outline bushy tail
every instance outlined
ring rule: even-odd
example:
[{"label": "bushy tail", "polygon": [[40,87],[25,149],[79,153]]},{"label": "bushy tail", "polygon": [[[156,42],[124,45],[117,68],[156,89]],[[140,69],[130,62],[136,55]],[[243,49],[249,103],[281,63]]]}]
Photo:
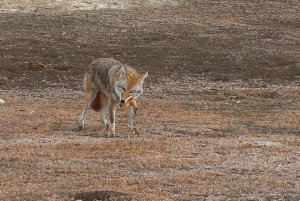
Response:
[{"label": "bushy tail", "polygon": [[100,110],[102,107],[102,102],[103,96],[99,90],[96,96],[91,104],[91,108],[96,111],[100,111]]}]

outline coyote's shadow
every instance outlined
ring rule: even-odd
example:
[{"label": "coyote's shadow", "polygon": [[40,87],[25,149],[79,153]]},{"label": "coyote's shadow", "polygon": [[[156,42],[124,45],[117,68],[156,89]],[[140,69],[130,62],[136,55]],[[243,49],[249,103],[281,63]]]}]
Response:
[{"label": "coyote's shadow", "polygon": [[88,129],[80,130],[77,128],[73,128],[72,130],[73,132],[68,135],[75,135],[79,137],[83,137],[100,138],[110,138],[114,139],[125,138],[135,138],[141,135],[139,134],[141,133],[137,133],[135,134],[130,132],[130,131],[118,133],[117,133],[115,137],[113,134],[108,134],[108,131],[105,129]]}]

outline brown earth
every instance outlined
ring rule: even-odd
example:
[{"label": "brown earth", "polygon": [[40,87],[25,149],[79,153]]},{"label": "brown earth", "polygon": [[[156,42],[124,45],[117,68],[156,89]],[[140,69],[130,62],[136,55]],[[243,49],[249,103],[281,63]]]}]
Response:
[{"label": "brown earth", "polygon": [[[147,1],[147,6],[131,3],[126,9],[114,2],[111,6],[94,10],[76,10],[56,5],[52,7],[48,0],[46,5],[19,6],[0,2],[0,96],[5,102],[0,104],[0,182],[0,200],[295,200],[300,200],[300,81],[300,17],[296,1],[229,1],[163,1],[173,3],[153,6],[155,1]],[[149,72],[137,119],[140,136],[133,136],[127,127],[125,110],[117,113],[117,138],[109,138],[101,124],[97,113],[89,111],[86,130],[77,130],[77,121],[83,105],[82,83],[84,67],[93,60],[100,57],[112,57]]]}]

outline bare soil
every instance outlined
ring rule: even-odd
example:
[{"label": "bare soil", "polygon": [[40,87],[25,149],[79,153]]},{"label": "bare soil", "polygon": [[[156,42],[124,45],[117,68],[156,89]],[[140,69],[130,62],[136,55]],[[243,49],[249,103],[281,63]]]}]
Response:
[{"label": "bare soil", "polygon": [[[0,200],[296,200],[300,200],[300,25],[297,1],[154,1],[100,1],[50,1],[5,1],[0,4],[0,99],[5,100],[0,105]],[[141,71],[148,70],[149,74],[145,84],[145,95],[141,98],[137,121],[139,136],[134,136],[127,126],[127,113],[119,108],[116,128],[118,138],[110,138],[100,123],[99,114],[89,111],[86,130],[78,131],[77,124],[83,104],[83,68],[99,57],[112,57],[135,67]]]}]

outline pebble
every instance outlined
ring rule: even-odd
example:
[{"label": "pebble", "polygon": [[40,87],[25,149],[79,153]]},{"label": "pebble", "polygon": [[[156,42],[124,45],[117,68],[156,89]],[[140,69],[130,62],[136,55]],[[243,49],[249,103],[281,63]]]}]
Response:
[{"label": "pebble", "polygon": [[252,141],[247,143],[247,144],[251,144],[253,146],[263,147],[268,146],[273,146],[277,147],[283,145],[279,142],[269,141],[259,140],[255,140],[257,141]]}]

